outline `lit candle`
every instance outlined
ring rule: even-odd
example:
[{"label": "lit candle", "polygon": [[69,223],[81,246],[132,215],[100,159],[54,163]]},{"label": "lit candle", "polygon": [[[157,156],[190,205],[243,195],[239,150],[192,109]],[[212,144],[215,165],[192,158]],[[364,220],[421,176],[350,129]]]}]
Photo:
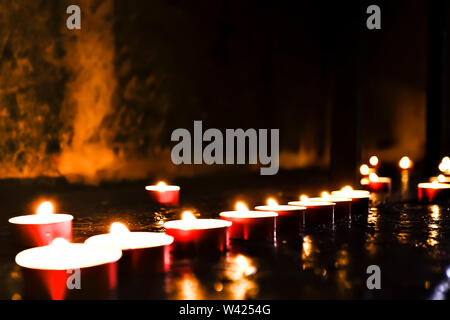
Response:
[{"label": "lit candle", "polygon": [[227,230],[233,223],[219,219],[197,219],[190,210],[182,213],[182,219],[165,222],[164,226],[167,234],[173,237],[174,241],[172,245],[172,251],[177,253],[188,254],[201,254],[205,253],[210,254],[217,253],[221,253],[225,251],[227,247]]},{"label": "lit candle", "polygon": [[288,205],[299,206],[303,206],[307,208],[304,215],[303,226],[305,228],[313,228],[319,226],[332,226],[334,222],[334,208],[337,203],[326,201],[311,201],[308,196],[304,195],[300,196],[300,201],[289,202]]},{"label": "lit candle", "polygon": [[450,177],[448,176],[444,176],[446,175],[443,174],[439,175],[440,176],[430,178],[430,182],[432,182],[436,180],[440,183],[450,183]]},{"label": "lit candle", "polygon": [[362,214],[367,216],[369,212],[370,196],[370,192],[366,190],[355,190],[350,186],[347,186],[338,191],[333,191],[331,194],[335,196],[343,197],[352,199],[351,212],[352,216]]},{"label": "lit candle", "polygon": [[105,298],[115,289],[117,281],[117,267],[116,263],[123,255],[119,248],[111,247],[101,248],[79,243],[71,243],[61,238],[56,238],[50,245],[28,249],[21,252],[16,256],[15,261],[21,268],[24,281],[25,297],[44,299],[48,298],[56,300],[78,298]]},{"label": "lit candle", "polygon": [[378,168],[379,166],[379,160],[377,156],[371,156],[369,160],[370,165],[374,168]]},{"label": "lit candle", "polygon": [[439,165],[439,170],[444,174],[448,176],[449,174],[450,176],[450,157],[444,157]]},{"label": "lit candle", "polygon": [[45,201],[38,206],[36,213],[37,214],[20,216],[9,219],[12,229],[12,233],[15,240],[16,244],[22,247],[31,247],[44,246],[49,244],[56,238],[63,238],[69,241],[72,241],[72,224],[73,216],[66,214],[57,214],[53,213],[54,209],[52,203],[48,201]]},{"label": "lit candle", "polygon": [[442,183],[435,179],[432,183],[418,183],[418,195],[419,201],[429,203],[437,201],[441,201],[450,199],[450,184]]},{"label": "lit candle", "polygon": [[371,192],[376,193],[390,193],[391,191],[391,178],[385,177],[380,177],[375,173],[371,173],[369,176],[368,190]]},{"label": "lit candle", "polygon": [[399,162],[399,168],[402,170],[408,170],[412,168],[412,162],[409,157],[405,156],[401,158]]},{"label": "lit candle", "polygon": [[174,206],[178,205],[180,188],[179,186],[172,185],[168,185],[162,181],[155,185],[151,185],[144,187],[149,193],[152,200],[158,203],[166,205]]},{"label": "lit candle", "polygon": [[109,233],[94,236],[87,239],[85,243],[90,245],[105,246],[115,246],[120,248],[123,252],[123,256],[119,263],[119,270],[120,274],[131,275],[145,275],[153,272],[161,272],[167,269],[167,248],[173,243],[174,238],[164,233],[150,232],[132,232],[122,223],[115,222],[111,225]]},{"label": "lit candle", "polygon": [[303,220],[303,215],[307,207],[299,206],[283,205],[279,205],[277,201],[270,197],[267,201],[267,205],[263,206],[258,206],[254,209],[258,211],[271,212],[275,212],[279,215],[276,218],[276,238],[279,240],[294,240],[299,238],[301,228],[301,224]]},{"label": "lit candle", "polygon": [[330,202],[335,203],[334,212],[334,220],[337,221],[345,219],[350,219],[351,215],[351,209],[352,199],[338,196],[331,195],[325,191],[321,193],[321,197],[309,198],[310,201],[315,202],[313,201],[324,202]]},{"label": "lit candle", "polygon": [[360,166],[360,172],[363,177],[368,177],[370,173],[374,172],[374,169],[370,168],[368,165],[364,164]]},{"label": "lit candle", "polygon": [[229,239],[246,240],[259,240],[274,241],[275,239],[276,221],[277,213],[268,211],[250,211],[245,203],[241,202],[237,202],[235,206],[235,211],[229,211],[220,213],[220,217],[225,220],[232,222],[232,225],[229,230]]}]

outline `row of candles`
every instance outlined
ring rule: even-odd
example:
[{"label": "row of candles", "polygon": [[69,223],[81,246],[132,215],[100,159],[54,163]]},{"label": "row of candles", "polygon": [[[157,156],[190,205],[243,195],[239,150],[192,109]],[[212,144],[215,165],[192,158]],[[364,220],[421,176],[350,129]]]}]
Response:
[{"label": "row of candles", "polygon": [[[94,292],[94,296],[100,291],[102,296],[117,287],[117,280],[127,282],[126,278],[168,270],[171,256],[179,254],[186,256],[211,255],[220,254],[229,249],[231,241],[274,241],[298,238],[303,230],[321,225],[331,225],[338,220],[350,219],[353,214],[368,214],[370,193],[364,190],[354,190],[350,187],[346,187],[341,190],[323,194],[315,199],[302,196],[300,200],[281,205],[273,198],[269,198],[266,205],[258,206],[251,211],[243,201],[236,202],[235,210],[219,213],[219,219],[199,219],[191,211],[184,211],[180,220],[165,221],[165,233],[151,232],[132,232],[123,224],[116,222],[111,225],[109,233],[90,237],[83,243],[72,243],[72,223],[74,216],[67,214],[55,213],[51,202],[46,201],[39,205],[36,214],[14,217],[9,220],[15,240],[19,246],[29,248],[17,254],[16,262],[21,268],[26,289],[28,287],[34,296],[47,296],[53,299],[64,299],[74,291],[67,289],[67,280],[71,275],[70,270],[79,269],[85,286],[83,292]],[[152,199],[167,206],[174,206],[178,205],[180,187],[161,184],[146,187]]]},{"label": "row of candles", "polygon": [[[95,292],[102,288],[109,291],[117,286],[117,274],[127,277],[155,272],[167,271],[171,254],[180,254],[190,256],[220,254],[229,249],[231,241],[239,240],[248,241],[281,241],[298,238],[305,229],[326,225],[332,226],[337,221],[349,219],[357,215],[364,215],[368,213],[371,193],[390,191],[392,179],[375,175],[380,162],[372,156],[370,160],[370,167],[366,165],[361,166],[362,184],[368,190],[354,190],[349,186],[330,193],[324,191],[320,197],[310,198],[304,195],[298,200],[281,206],[274,198],[269,198],[266,205],[257,206],[251,211],[244,202],[237,202],[234,211],[227,211],[219,214],[219,219],[199,219],[190,211],[183,212],[180,220],[167,221],[164,223],[165,233],[149,232],[132,232],[123,224],[116,222],[111,225],[109,233],[90,237],[83,243],[71,243],[73,215],[53,213],[53,203],[46,201],[38,207],[36,214],[16,217],[9,219],[18,246],[29,248],[16,255],[16,263],[21,267],[25,282],[37,287],[39,292],[46,291],[51,299],[64,299],[69,293],[65,282],[70,275],[67,270],[77,269],[82,270],[83,283],[89,284]],[[161,182],[156,185],[145,187],[153,201],[168,206],[178,206],[180,187]],[[450,188],[448,181],[436,182],[425,184],[419,184],[419,198],[430,200],[437,199],[436,194]],[[403,170],[409,170],[413,164],[406,156],[398,163]],[[430,190],[435,193],[429,197]]]}]

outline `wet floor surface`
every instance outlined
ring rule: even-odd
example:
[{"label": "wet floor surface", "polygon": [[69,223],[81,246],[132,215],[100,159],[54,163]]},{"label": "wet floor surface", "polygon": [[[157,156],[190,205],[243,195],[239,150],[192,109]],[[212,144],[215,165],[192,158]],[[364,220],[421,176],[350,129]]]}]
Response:
[{"label": "wet floor surface", "polygon": [[[446,298],[447,271],[450,266],[450,205],[419,205],[414,200],[414,188],[404,186],[395,189],[391,196],[372,207],[368,216],[361,215],[350,221],[342,221],[330,228],[321,228],[305,231],[300,240],[284,243],[251,243],[233,242],[230,251],[221,257],[201,257],[185,258],[173,257],[168,272],[149,280],[131,279],[119,294],[119,298],[156,299],[395,299],[411,298],[415,299]],[[141,183],[135,183],[97,187],[88,187],[54,184],[37,187],[35,183],[10,185],[2,184],[0,236],[0,299],[19,299],[23,296],[21,272],[13,261],[18,249],[11,244],[7,218],[29,212],[38,199],[49,198],[54,200],[60,212],[74,214],[74,241],[82,241],[93,235],[106,232],[110,224],[115,221],[126,223],[132,231],[162,231],[163,220],[178,218],[183,209],[191,209],[205,217],[217,217],[219,212],[232,209],[234,202],[239,199],[245,200],[251,205],[262,204],[268,195],[277,197],[280,201],[296,200],[300,192],[312,194],[324,190],[326,179],[303,179],[303,185],[297,177],[282,176],[266,184],[259,178],[242,180],[224,179],[200,182],[190,179],[179,182],[183,189],[181,208],[171,209],[159,208],[150,202]],[[381,270],[381,290],[367,290],[366,281],[369,276],[366,272],[369,265],[378,265]]]}]

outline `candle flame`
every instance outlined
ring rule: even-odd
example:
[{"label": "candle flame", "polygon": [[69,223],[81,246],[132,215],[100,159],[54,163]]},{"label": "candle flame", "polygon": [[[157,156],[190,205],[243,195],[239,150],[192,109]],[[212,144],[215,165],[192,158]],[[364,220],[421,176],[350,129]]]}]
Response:
[{"label": "candle flame", "polygon": [[49,215],[53,214],[54,210],[53,204],[49,201],[44,201],[46,202],[42,202],[38,207],[36,213],[38,215]]},{"label": "candle flame", "polygon": [[51,243],[50,245],[53,247],[60,248],[65,246],[70,243],[69,241],[63,238],[55,238]]},{"label": "candle flame", "polygon": [[119,222],[114,222],[110,227],[110,233],[115,234],[122,234],[130,232],[128,228],[123,224]]},{"label": "candle flame", "polygon": [[432,186],[435,187],[439,186],[439,182],[438,179],[434,179],[432,182]]},{"label": "candle flame", "polygon": [[368,165],[364,164],[362,166],[361,164],[360,171],[361,175],[367,176],[368,174],[369,176],[370,171],[370,167],[369,169]]},{"label": "candle flame", "polygon": [[168,185],[163,181],[161,181],[157,183],[157,186],[160,187],[165,187]]},{"label": "candle flame", "polygon": [[437,177],[437,181],[442,183],[445,182],[446,179],[444,175],[442,174]]},{"label": "candle flame", "polygon": [[370,156],[369,163],[373,166],[377,166],[379,164],[379,160],[377,156],[372,156],[371,158]]},{"label": "candle flame", "polygon": [[403,156],[399,162],[399,166],[400,168],[405,170],[411,168],[412,164],[412,162],[409,157],[405,156],[404,157]]},{"label": "candle flame", "polygon": [[379,178],[377,174],[375,173],[371,173],[369,176],[369,180],[372,182],[376,182],[379,181]]},{"label": "candle flame", "polygon": [[306,195],[301,195],[300,198],[301,201],[308,201],[309,199],[310,198]]},{"label": "candle flame", "polygon": [[324,198],[330,198],[331,194],[326,191],[324,191],[321,193],[321,197]]},{"label": "candle flame", "polygon": [[235,205],[235,210],[238,211],[249,211],[248,207],[247,206],[244,202],[240,201],[238,201]]},{"label": "candle flame", "polygon": [[346,186],[341,189],[341,190],[346,192],[353,191],[353,188],[350,186]]},{"label": "candle flame", "polygon": [[196,220],[196,218],[194,214],[190,211],[184,211],[182,214],[182,220],[187,222],[191,222],[195,220]]},{"label": "candle flame", "polygon": [[278,206],[278,202],[273,198],[268,198],[267,201],[267,205],[270,206]]}]

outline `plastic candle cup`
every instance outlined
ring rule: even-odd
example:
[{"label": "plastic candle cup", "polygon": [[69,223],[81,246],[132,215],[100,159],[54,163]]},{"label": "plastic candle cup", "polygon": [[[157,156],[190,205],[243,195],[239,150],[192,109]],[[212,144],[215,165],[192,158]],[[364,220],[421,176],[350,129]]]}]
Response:
[{"label": "plastic candle cup", "polygon": [[380,177],[375,173],[371,173],[369,176],[368,191],[375,193],[390,193],[391,191],[391,182],[392,184],[391,178],[385,177]]},{"label": "plastic candle cup", "polygon": [[303,219],[303,215],[307,207],[299,206],[279,205],[275,199],[269,198],[267,201],[267,205],[263,206],[258,206],[254,209],[258,211],[271,212],[275,212],[279,215],[276,218],[276,238],[279,240],[296,240],[299,238]]},{"label": "plastic candle cup", "polygon": [[100,299],[109,297],[116,287],[117,283],[117,262],[122,256],[121,250],[113,247],[105,248],[100,248],[79,243],[71,243],[64,239],[58,237],[50,245],[28,249],[21,252],[15,258],[16,263],[20,266],[24,282],[24,292],[26,298],[35,299],[50,299],[54,300],[71,299]]},{"label": "plastic candle cup", "polygon": [[37,209],[36,214],[20,216],[9,219],[9,222],[11,227],[14,240],[17,245],[21,247],[35,247],[48,245],[56,238],[62,238],[71,241],[72,239],[72,224],[73,216],[66,214],[57,214],[53,213],[54,208],[51,202],[47,201],[40,204]]},{"label": "plastic candle cup", "polygon": [[128,228],[122,223],[114,222],[110,228],[110,233],[98,235],[89,238],[84,242],[89,245],[95,245],[101,247],[114,246],[121,249],[123,256],[119,263],[119,274],[127,277],[131,277],[134,275],[143,276],[150,274],[158,273],[167,270],[166,266],[168,250],[169,247],[174,241],[173,237],[163,233],[151,232],[130,232]]},{"label": "plastic candle cup", "polygon": [[178,205],[179,201],[180,186],[168,185],[164,182],[160,181],[157,185],[151,185],[144,187],[149,193],[152,200],[157,203],[170,206],[174,206]]},{"label": "plastic candle cup", "polygon": [[419,201],[427,203],[437,202],[438,201],[442,201],[450,199],[450,184],[441,183],[437,180],[432,181],[434,182],[428,183],[418,183],[418,195]]},{"label": "plastic candle cup", "polygon": [[330,195],[328,192],[325,191],[321,193],[321,197],[309,198],[310,201],[315,202],[315,201],[322,202],[330,202],[335,203],[334,212],[334,222],[347,219],[350,219],[351,215],[351,209],[352,199],[348,198]]},{"label": "plastic candle cup", "polygon": [[227,248],[227,230],[232,225],[230,222],[219,219],[197,219],[189,210],[182,213],[182,219],[180,220],[167,221],[164,225],[167,234],[173,237],[174,241],[171,246],[171,251],[177,254],[199,255],[204,254],[211,255],[223,253]]},{"label": "plastic candle cup", "polygon": [[330,194],[333,196],[336,196],[348,198],[352,199],[351,212],[352,216],[359,215],[368,215],[369,211],[370,199],[370,192],[366,190],[353,190],[352,186],[347,186],[338,191],[334,191]]},{"label": "plastic candle cup", "polygon": [[327,201],[312,201],[305,195],[300,196],[300,201],[289,202],[288,204],[294,206],[303,206],[307,208],[303,217],[303,229],[309,229],[321,226],[332,226],[334,222],[334,211],[335,203]]},{"label": "plastic candle cup", "polygon": [[228,211],[220,213],[220,218],[232,222],[232,225],[229,230],[228,238],[237,240],[266,241],[272,242],[275,240],[276,230],[276,217],[279,215],[275,212],[267,211],[250,211],[244,202],[237,202],[235,206],[235,211]]}]

